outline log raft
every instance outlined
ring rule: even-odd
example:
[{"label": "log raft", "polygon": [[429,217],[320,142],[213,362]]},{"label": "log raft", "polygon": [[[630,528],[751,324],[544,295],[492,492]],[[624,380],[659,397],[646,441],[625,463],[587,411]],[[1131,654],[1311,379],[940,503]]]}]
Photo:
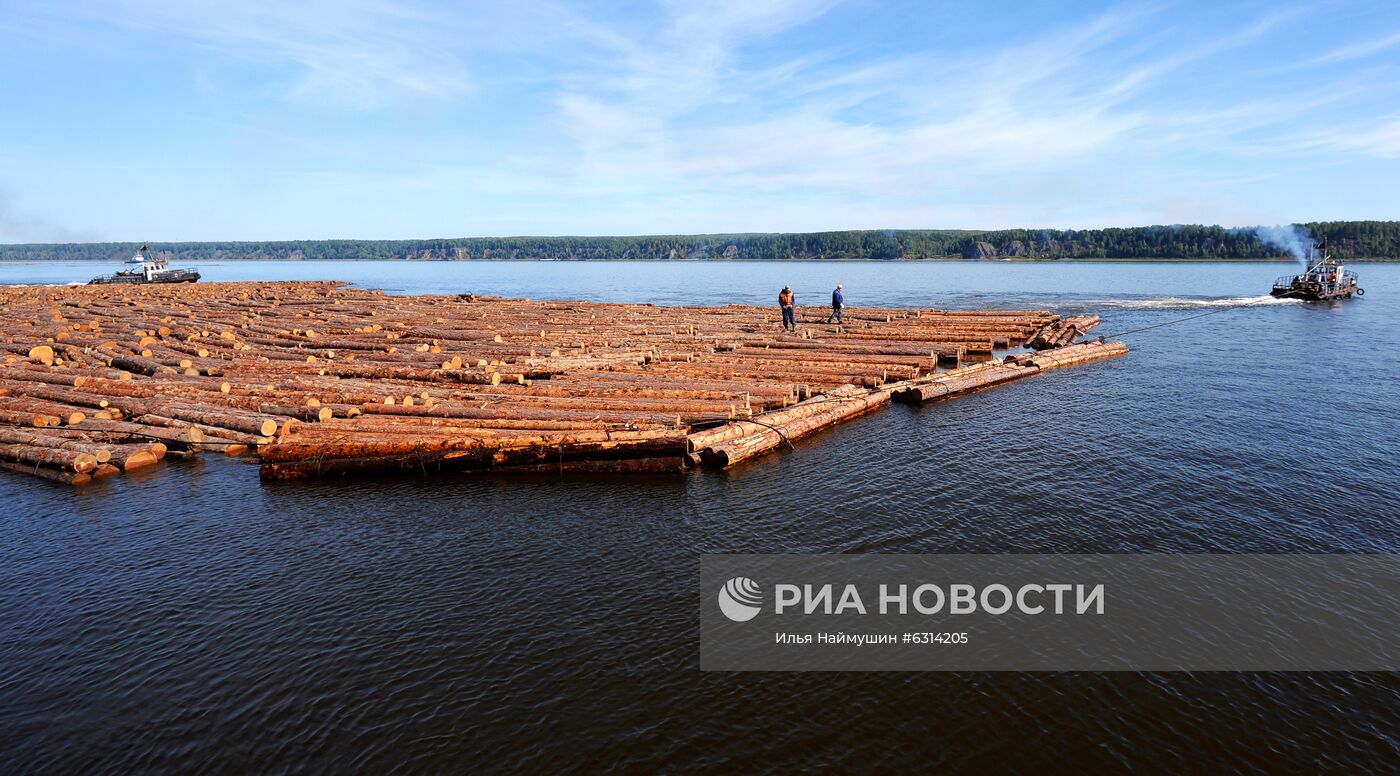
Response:
[{"label": "log raft", "polygon": [[387,472],[479,471],[522,474],[585,473],[669,473],[695,467],[729,468],[891,403],[946,400],[1053,369],[1123,354],[1122,343],[1073,343],[1099,321],[1096,316],[1061,317],[1045,310],[972,311],[896,308],[853,309],[838,327],[816,316],[800,316],[798,333],[783,332],[777,309],[742,305],[673,307],[475,296],[395,296],[329,282],[260,282],[162,286],[0,287],[0,415],[0,468],[74,485],[209,449],[257,456],[264,479],[293,479]]}]

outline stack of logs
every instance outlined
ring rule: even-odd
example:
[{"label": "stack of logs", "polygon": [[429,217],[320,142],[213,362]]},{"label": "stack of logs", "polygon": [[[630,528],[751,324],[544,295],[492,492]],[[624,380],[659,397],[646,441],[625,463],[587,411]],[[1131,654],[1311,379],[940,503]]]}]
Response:
[{"label": "stack of logs", "polygon": [[1126,354],[1129,350],[1124,343],[1099,341],[1076,344],[1045,352],[1012,356],[1007,356],[1006,363],[1021,368],[1033,368],[1039,370],[1045,370],[1075,365]]},{"label": "stack of logs", "polygon": [[1072,316],[1063,319],[1050,322],[1037,333],[1031,340],[1029,346],[1036,350],[1045,350],[1067,346],[1073,343],[1080,337],[1099,324],[1101,319],[1097,316]]},{"label": "stack of logs", "polygon": [[890,402],[943,398],[1071,362],[1073,346],[1005,363],[991,358],[995,350],[1072,341],[1098,318],[1062,319],[1046,311],[950,311],[900,308],[851,310],[839,327],[806,316],[794,335],[782,332],[776,309],[747,306],[675,307],[454,296],[393,296],[331,283],[296,282],[142,286],[13,287],[0,290],[0,461],[4,468],[73,484],[209,448],[258,455],[263,477],[275,479],[395,470],[662,472],[696,465],[727,466]]}]

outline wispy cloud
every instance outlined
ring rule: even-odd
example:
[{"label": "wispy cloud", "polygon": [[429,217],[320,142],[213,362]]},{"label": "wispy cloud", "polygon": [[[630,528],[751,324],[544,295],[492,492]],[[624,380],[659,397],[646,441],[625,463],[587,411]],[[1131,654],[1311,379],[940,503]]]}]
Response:
[{"label": "wispy cloud", "polygon": [[[758,36],[774,34],[784,26],[808,22],[831,7],[788,4],[761,24],[725,23],[707,29],[688,13],[674,20],[668,30],[704,29],[704,57],[687,62],[682,72],[645,55],[618,33],[607,37],[616,57],[599,63],[615,76],[595,81],[584,74],[570,80],[559,100],[563,125],[574,142],[572,178],[591,191],[683,190],[699,195],[732,189],[811,194],[818,191],[874,203],[927,198],[930,191],[957,191],[984,177],[1053,175],[1092,155],[1119,153],[1130,143],[1151,145],[1169,136],[1131,99],[1174,70],[1256,39],[1293,17],[1291,12],[1270,15],[1209,42],[1123,63],[1113,50],[1144,31],[1154,18],[1150,9],[1123,8],[1025,40],[1012,42],[973,60],[929,56],[869,62],[849,72],[819,52],[759,67],[744,62],[745,48]],[[748,101],[764,106],[755,116],[702,99],[717,90],[730,105]],[[695,118],[702,104],[721,115],[718,119]],[[587,84],[604,85],[584,93]]]},{"label": "wispy cloud", "polygon": [[[815,229],[833,213],[875,215],[875,224],[906,218],[950,225],[966,209],[978,224],[1005,215],[1008,222],[1028,222],[1028,212],[1093,226],[1096,212],[1126,218],[1235,216],[1272,217],[1256,205],[1233,203],[1214,186],[1266,179],[1278,170],[1220,173],[1208,169],[1177,175],[1168,160],[1187,154],[1248,154],[1295,142],[1300,113],[1353,99],[1361,85],[1342,81],[1272,84],[1226,63],[1239,51],[1258,48],[1315,13],[1303,5],[1287,6],[1227,23],[1194,21],[1162,6],[1127,5],[1023,37],[1006,36],[971,57],[933,50],[850,62],[840,48],[806,49],[775,60],[765,41],[840,9],[833,4],[785,2],[764,10],[757,21],[743,8],[675,8],[658,46],[628,35],[622,28],[593,28],[594,55],[562,81],[556,104],[569,145],[559,148],[548,187],[594,196],[647,197],[658,208],[669,202],[755,226],[755,204],[808,205],[815,216],[800,225]],[[1358,132],[1309,136],[1310,148],[1391,158],[1395,155],[1395,127],[1389,124]],[[1293,59],[1287,45],[1264,49],[1259,65]],[[692,41],[691,57],[666,57],[680,40]]]},{"label": "wispy cloud", "polygon": [[1323,64],[1355,60],[1377,54],[1400,45],[1400,31],[1387,36],[1367,41],[1340,46],[1310,60],[1311,64]]},{"label": "wispy cloud", "polygon": [[249,0],[232,3],[215,0],[120,0],[89,8],[92,17],[137,35],[145,33],[153,45],[187,47],[193,56],[232,60],[267,69],[266,75],[287,96],[299,99],[332,100],[371,104],[396,92],[439,98],[457,97],[474,85],[467,66],[458,53],[463,44],[452,32],[458,25],[451,18],[417,5],[379,0],[300,0],[296,2]]},{"label": "wispy cloud", "polygon": [[1276,10],[1237,29],[1232,30],[1178,47],[1154,60],[1131,67],[1123,77],[1109,90],[1108,94],[1131,92],[1145,84],[1173,72],[1259,40],[1278,28],[1298,19],[1307,13],[1302,7],[1294,6]]},{"label": "wispy cloud", "polygon": [[1376,125],[1368,125],[1364,127],[1347,129],[1332,129],[1307,135],[1297,141],[1296,146],[1307,149],[1322,149],[1345,152],[1358,152],[1383,159],[1400,159],[1400,115]]}]

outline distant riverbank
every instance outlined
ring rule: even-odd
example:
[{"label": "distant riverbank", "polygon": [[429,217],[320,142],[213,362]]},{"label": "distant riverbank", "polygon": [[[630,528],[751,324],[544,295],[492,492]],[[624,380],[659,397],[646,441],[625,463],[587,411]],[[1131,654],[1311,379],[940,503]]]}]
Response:
[{"label": "distant riverbank", "polygon": [[[323,259],[289,258],[226,257],[213,260],[218,262],[279,263],[286,264],[380,262],[411,264],[486,264],[499,262],[522,263],[593,263],[704,264],[753,264],[856,263],[886,265],[944,263],[971,264],[1181,264],[1204,263],[1233,264],[1275,264],[1289,261],[1288,257],[1244,258],[1178,258],[1132,257],[1099,258],[1089,257],[1043,258],[1015,257],[968,258],[939,257],[884,259],[835,257],[831,258],[758,260],[737,258],[673,259],[600,258],[578,259],[516,258],[482,258],[462,259],[440,258],[394,258],[386,259],[355,257]],[[111,259],[102,256],[78,259],[0,259],[0,265],[51,264],[66,262],[96,262],[111,263]],[[1400,257],[1365,257],[1343,259],[1349,263],[1400,263]],[[202,261],[196,258],[184,259],[176,253],[165,257],[172,261]]]},{"label": "distant riverbank", "polygon": [[152,256],[183,261],[284,260],[338,261],[349,260],[549,260],[700,261],[731,260],[777,262],[812,261],[1211,261],[1274,260],[1306,256],[1315,244],[1325,242],[1329,253],[1340,260],[1376,259],[1400,261],[1400,221],[1337,221],[1264,228],[1179,225],[1079,230],[1036,229],[986,230],[859,230],[826,232],[611,236],[527,236],[376,240],[294,240],[270,241],[130,242],[0,245],[0,260],[124,260],[145,245]]}]

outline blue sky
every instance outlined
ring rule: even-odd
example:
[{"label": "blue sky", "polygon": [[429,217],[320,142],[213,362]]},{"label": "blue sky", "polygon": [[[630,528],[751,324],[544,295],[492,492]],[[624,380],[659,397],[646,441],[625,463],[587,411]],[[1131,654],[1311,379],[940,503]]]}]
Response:
[{"label": "blue sky", "polygon": [[175,0],[33,3],[0,0],[0,82],[6,105],[0,127],[0,241],[388,238],[539,234],[618,234],[900,228],[1092,227],[1169,223],[1267,224],[1309,220],[1400,218],[1400,4],[1393,2],[934,3],[897,0],[529,3],[350,0],[292,2]]}]

